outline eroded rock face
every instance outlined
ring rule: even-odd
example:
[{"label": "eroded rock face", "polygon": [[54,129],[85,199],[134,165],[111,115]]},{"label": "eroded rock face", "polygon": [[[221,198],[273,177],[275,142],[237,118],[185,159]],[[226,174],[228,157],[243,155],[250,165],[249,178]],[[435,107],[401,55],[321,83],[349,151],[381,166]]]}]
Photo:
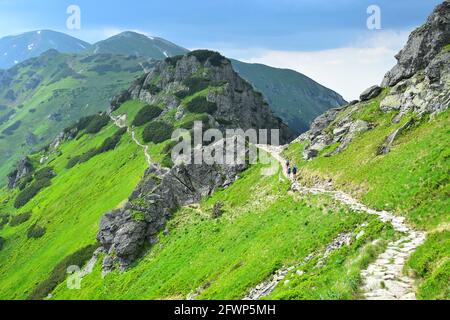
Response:
[{"label": "eroded rock face", "polygon": [[382,84],[383,87],[392,86],[396,85],[400,81],[409,78],[419,71],[425,69],[429,64],[441,51],[444,46],[450,43],[450,1],[445,1],[437,6],[424,25],[413,31],[409,38],[408,42],[404,49],[396,56],[398,63],[393,69],[386,74]]},{"label": "eroded rock face", "polygon": [[[357,135],[372,129],[373,125],[355,116],[372,102],[374,98],[379,97],[380,101],[380,110],[387,113],[396,112],[391,122],[394,124],[399,123],[405,115],[413,114],[419,118],[429,114],[431,118],[448,109],[450,102],[450,49],[444,46],[449,45],[450,39],[449,18],[450,2],[447,1],[437,7],[428,19],[426,24],[412,33],[407,44],[397,57],[399,61],[398,65],[388,72],[382,85],[389,87],[384,90],[378,86],[373,86],[362,93],[359,101],[352,102],[344,108],[331,110],[318,118],[313,122],[310,131],[300,136],[299,141],[308,142],[303,154],[304,159],[309,160],[318,156],[322,150],[333,144],[338,144],[336,148],[324,156],[332,156],[346,149]],[[393,143],[397,137],[412,126],[413,122],[407,121],[405,125],[393,131],[379,148],[378,154],[383,155],[389,152]]]},{"label": "eroded rock face", "polygon": [[148,74],[136,81],[130,89],[113,100],[114,105],[118,105],[122,102],[131,99],[138,99],[149,104],[163,105],[165,109],[163,115],[173,109],[177,109],[176,119],[180,120],[184,115],[182,106],[177,94],[190,89],[186,84],[187,80],[194,78],[207,82],[212,86],[221,88],[217,90],[211,90],[207,96],[207,101],[217,104],[217,110],[210,114],[217,128],[222,130],[239,128],[244,130],[253,129],[280,129],[280,143],[286,143],[292,141],[295,137],[293,131],[272,113],[262,94],[255,91],[252,86],[235,72],[230,61],[222,56],[219,61],[211,62],[211,58],[203,61],[193,55],[189,54],[180,58],[175,62],[169,59],[155,64]]},{"label": "eroded rock face", "polygon": [[28,158],[29,157],[25,157],[18,162],[15,169],[10,173],[8,175],[8,187],[9,189],[13,189],[17,187],[21,179],[30,174],[33,170],[33,166],[31,162]]},{"label": "eroded rock face", "polygon": [[[116,263],[123,271],[141,254],[144,247],[150,247],[157,242],[157,236],[164,228],[176,209],[183,206],[199,202],[204,197],[210,195],[220,188],[226,187],[233,183],[238,177],[239,173],[245,170],[247,164],[216,164],[212,165],[202,164],[179,164],[169,170],[153,166],[146,171],[145,176],[133,192],[124,208],[115,210],[104,215],[101,221],[97,239],[108,254],[103,266],[105,271],[109,271]],[[215,148],[218,143],[203,148],[207,150]]]}]

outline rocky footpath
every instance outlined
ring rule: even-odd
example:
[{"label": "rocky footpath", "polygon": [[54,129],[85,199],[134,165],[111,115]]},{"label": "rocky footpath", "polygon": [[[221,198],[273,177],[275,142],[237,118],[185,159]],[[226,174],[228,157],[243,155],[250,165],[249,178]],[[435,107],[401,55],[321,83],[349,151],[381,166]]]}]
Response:
[{"label": "rocky footpath", "polygon": [[[361,275],[363,284],[361,291],[364,298],[374,300],[410,300],[415,299],[415,293],[414,280],[403,273],[405,264],[410,255],[426,240],[426,234],[413,229],[405,223],[405,218],[397,216],[390,212],[371,209],[344,192],[331,190],[331,185],[323,185],[312,187],[303,186],[286,174],[286,161],[282,156],[283,147],[265,146],[261,145],[257,147],[272,155],[282,166],[284,174],[292,183],[291,190],[302,194],[327,195],[355,211],[377,216],[381,221],[391,224],[396,231],[403,235],[400,239],[389,243],[387,250],[378,257],[376,261],[370,264],[367,269],[362,271]],[[270,294],[280,282],[284,280],[298,266],[285,267],[274,274],[271,278],[252,289],[246,299],[259,299]],[[353,238],[357,239],[359,235],[345,233],[339,235],[325,250],[315,267],[321,267],[330,253],[352,243]]]},{"label": "rocky footpath", "polygon": [[[158,234],[164,230],[166,223],[172,216],[175,210],[182,206],[198,203],[203,197],[210,195],[219,188],[225,188],[234,182],[239,177],[239,173],[246,169],[246,164],[236,164],[226,164],[202,165],[192,164],[179,164],[170,169],[163,168],[153,165],[147,170],[144,177],[132,194],[124,207],[107,213],[102,217],[97,238],[103,249],[108,253],[103,262],[103,268],[106,273],[116,267],[124,270],[138,258],[145,248],[151,248],[158,240]],[[218,147],[225,147],[228,142],[233,143],[235,138],[231,138],[222,145],[223,140],[202,149],[206,153]]]},{"label": "rocky footpath", "polygon": [[[313,159],[328,146],[337,144],[336,149],[324,156],[331,156],[345,150],[357,134],[373,129],[373,124],[357,118],[357,114],[369,107],[373,103],[379,103],[381,111],[386,113],[395,112],[392,123],[397,124],[407,115],[411,114],[419,119],[426,115],[432,117],[448,109],[450,102],[450,2],[446,1],[437,7],[424,25],[412,33],[404,49],[397,55],[398,63],[392,70],[387,73],[381,86],[372,86],[362,93],[359,101],[355,101],[344,107],[330,110],[313,121],[310,131],[299,137],[298,141],[307,143],[303,156],[305,160]],[[409,120],[402,128],[394,130],[387,138],[384,145],[380,147],[379,155],[388,153],[392,144],[399,135],[414,124]],[[378,102],[373,101],[378,98]]]}]

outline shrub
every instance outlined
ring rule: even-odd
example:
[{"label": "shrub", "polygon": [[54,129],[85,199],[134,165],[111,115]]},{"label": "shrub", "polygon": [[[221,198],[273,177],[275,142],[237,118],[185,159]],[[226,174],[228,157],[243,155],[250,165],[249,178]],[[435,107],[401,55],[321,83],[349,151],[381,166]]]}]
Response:
[{"label": "shrub", "polygon": [[208,50],[196,50],[191,52],[187,55],[191,56],[195,56],[197,60],[201,63],[205,63],[208,59],[212,66],[219,66],[224,62],[226,61],[226,58],[221,55],[220,53]]},{"label": "shrub", "polygon": [[155,95],[161,92],[161,89],[154,84],[150,83],[149,83],[143,88],[152,94],[153,95]]},{"label": "shrub", "polygon": [[54,172],[53,168],[49,167],[44,167],[46,168],[41,169],[34,174],[35,179],[38,180],[47,179],[51,179],[56,176],[55,172]]},{"label": "shrub", "polygon": [[10,221],[10,226],[13,227],[20,225],[24,223],[30,219],[32,214],[31,212],[26,212],[21,214],[13,216],[12,217]]},{"label": "shrub", "polygon": [[216,103],[210,102],[204,97],[197,97],[190,101],[187,106],[187,110],[190,112],[195,113],[205,113],[212,114],[217,111],[217,107]]},{"label": "shrub", "polygon": [[183,55],[176,55],[178,56],[169,57],[165,59],[165,62],[170,65],[174,67],[176,66],[177,62],[183,58]]},{"label": "shrub", "polygon": [[70,159],[69,160],[66,166],[67,169],[73,168],[75,165],[89,161],[92,158],[97,155],[114,149],[120,141],[122,135],[128,130],[125,128],[120,128],[113,136],[105,139],[100,147],[91,149],[85,153],[81,155],[76,156]]},{"label": "shrub", "polygon": [[108,124],[110,119],[108,115],[106,114],[95,115],[94,117],[89,123],[86,128],[86,133],[93,134],[100,132],[100,130]]},{"label": "shrub", "polygon": [[0,237],[0,252],[3,248],[4,244],[5,241],[4,238]]},{"label": "shrub", "polygon": [[171,138],[172,134],[173,128],[170,124],[163,122],[158,122],[152,122],[148,124],[145,128],[143,132],[143,138],[144,142],[149,143],[147,142],[160,143]]},{"label": "shrub", "polygon": [[16,198],[14,205],[15,208],[19,208],[22,207],[26,204],[44,188],[45,188],[51,185],[51,179],[45,178],[40,180],[36,180],[30,184],[30,185],[21,191]]},{"label": "shrub", "polygon": [[20,121],[21,120],[17,121],[2,131],[3,134],[7,135],[11,135],[21,126],[22,122]]},{"label": "shrub", "polygon": [[132,125],[135,126],[141,126],[153,120],[159,116],[162,112],[163,110],[157,106],[151,105],[147,105],[140,109],[139,111],[135,117],[133,122]]},{"label": "shrub", "polygon": [[45,228],[40,226],[36,224],[33,224],[27,231],[27,235],[28,239],[38,239],[40,238],[45,234],[46,230]]},{"label": "shrub", "polygon": [[31,300],[38,300],[43,299],[56,288],[58,284],[62,282],[66,278],[67,274],[67,268],[74,265],[81,267],[85,265],[87,261],[91,258],[98,245],[89,245],[66,257],[54,267],[48,278],[42,282],[38,284],[28,298]]}]

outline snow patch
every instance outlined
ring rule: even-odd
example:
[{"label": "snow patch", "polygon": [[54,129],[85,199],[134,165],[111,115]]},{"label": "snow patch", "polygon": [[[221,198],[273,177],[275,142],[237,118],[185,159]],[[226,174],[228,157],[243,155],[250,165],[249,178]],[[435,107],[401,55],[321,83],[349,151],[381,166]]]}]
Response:
[{"label": "snow patch", "polygon": [[168,53],[165,51],[163,51],[163,54],[166,56],[164,57],[169,57]]},{"label": "snow patch", "polygon": [[30,43],[27,47],[30,52],[34,47],[35,45],[33,42],[31,45]]}]

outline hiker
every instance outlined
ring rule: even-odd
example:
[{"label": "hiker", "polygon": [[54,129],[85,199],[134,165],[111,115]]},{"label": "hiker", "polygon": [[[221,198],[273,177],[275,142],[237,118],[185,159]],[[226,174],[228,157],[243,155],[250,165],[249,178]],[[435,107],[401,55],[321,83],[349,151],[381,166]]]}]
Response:
[{"label": "hiker", "polygon": [[291,174],[291,168],[292,167],[288,166],[287,171],[288,176],[292,175]]},{"label": "hiker", "polygon": [[294,165],[293,172],[293,178],[296,179],[297,174],[298,170],[297,165]]}]

